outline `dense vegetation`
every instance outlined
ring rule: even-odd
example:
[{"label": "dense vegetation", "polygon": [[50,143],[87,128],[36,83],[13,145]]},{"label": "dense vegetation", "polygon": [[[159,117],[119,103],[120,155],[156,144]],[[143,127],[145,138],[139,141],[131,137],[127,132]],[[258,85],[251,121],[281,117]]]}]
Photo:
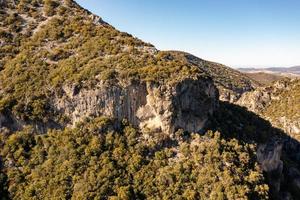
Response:
[{"label": "dense vegetation", "polygon": [[113,129],[114,122],[105,118],[97,118],[80,124],[74,129],[67,128],[61,131],[50,131],[45,135],[35,135],[30,128],[6,137],[1,139],[1,154],[5,168],[3,177],[7,176],[7,192],[12,199],[142,199],[254,199],[266,199],[268,195],[268,187],[264,182],[263,176],[255,160],[255,145],[243,144],[234,139],[224,140],[218,132],[209,132],[203,136],[196,134],[185,134],[179,130],[176,134],[176,140],[162,134],[146,136],[125,123],[117,130]]},{"label": "dense vegetation", "polygon": [[[59,130],[49,130],[44,134],[38,133],[34,127],[29,126],[23,130],[13,133],[0,130],[0,198],[5,199],[268,199],[269,190],[262,172],[256,161],[256,145],[266,141],[271,137],[285,138],[283,134],[258,117],[237,106],[221,103],[220,108],[212,118],[207,130],[214,130],[201,134],[187,133],[180,130],[171,136],[163,133],[141,133],[125,122],[121,124],[105,118],[89,119],[73,128],[63,128]],[[152,45],[117,30],[89,12],[81,8],[73,0],[1,0],[0,21],[0,115],[12,116],[23,122],[37,122],[45,124],[51,120],[64,122],[69,119],[61,113],[57,113],[51,102],[51,97],[59,95],[63,86],[71,84],[83,87],[92,87],[100,81],[112,82],[141,80],[145,81],[173,83],[189,77],[210,76],[221,91],[240,94],[254,88],[256,83],[247,77],[236,71],[219,64],[205,61],[182,52],[165,52],[156,50]],[[273,113],[275,118],[282,112],[297,117],[297,107],[290,110],[275,103],[273,108],[268,106],[266,112]],[[295,86],[296,93],[291,96],[287,93],[282,93],[288,103],[298,104],[299,90]],[[299,167],[290,154],[283,158],[288,164]]]},{"label": "dense vegetation", "polygon": [[[70,83],[85,86],[89,86],[99,81],[115,79],[129,81],[135,79],[150,81],[174,81],[187,77],[195,77],[202,74],[201,70],[181,57],[175,56],[168,52],[159,52],[152,46],[126,33],[120,32],[80,7],[74,1],[54,1],[50,0],[40,1],[19,0],[16,5],[10,1],[4,7],[1,14],[3,21],[1,25],[1,56],[1,63],[0,81],[1,85],[0,98],[0,112],[9,111],[22,120],[32,120],[45,122],[55,115],[49,103],[49,97],[59,93],[61,86]],[[6,27],[12,27],[13,31]]]},{"label": "dense vegetation", "polygon": [[34,121],[47,122],[51,118],[57,121],[64,121],[64,117],[55,112],[48,98],[54,95],[58,95],[62,86],[68,84],[80,85],[80,87],[90,87],[100,81],[131,81],[135,80],[175,82],[188,77],[211,76],[220,88],[233,93],[239,93],[252,89],[253,82],[245,76],[238,72],[219,64],[201,60],[185,53],[157,51],[151,44],[146,43],[126,33],[117,30],[89,12],[79,7],[73,0],[22,0],[16,1],[8,0],[1,2],[3,8],[0,13],[0,85],[0,112],[8,112],[25,121]]}]

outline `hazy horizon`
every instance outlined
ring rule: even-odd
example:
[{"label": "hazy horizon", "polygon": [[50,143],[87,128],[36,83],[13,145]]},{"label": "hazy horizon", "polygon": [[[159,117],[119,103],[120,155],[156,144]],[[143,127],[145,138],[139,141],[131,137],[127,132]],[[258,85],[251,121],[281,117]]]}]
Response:
[{"label": "hazy horizon", "polygon": [[300,25],[299,27],[300,15],[298,9],[300,6],[300,2],[295,0],[279,1],[281,0],[272,0],[258,1],[260,0],[246,1],[233,0],[225,1],[200,1],[192,0],[188,2],[176,0],[172,1],[162,1],[156,0],[148,1],[130,0],[126,1],[118,0],[104,0],[97,2],[90,0],[76,0],[80,5],[103,18],[107,22],[122,31],[127,32],[145,41],[151,43],[161,50],[177,50],[189,52],[201,58],[214,61],[234,67],[288,67],[300,65]]}]

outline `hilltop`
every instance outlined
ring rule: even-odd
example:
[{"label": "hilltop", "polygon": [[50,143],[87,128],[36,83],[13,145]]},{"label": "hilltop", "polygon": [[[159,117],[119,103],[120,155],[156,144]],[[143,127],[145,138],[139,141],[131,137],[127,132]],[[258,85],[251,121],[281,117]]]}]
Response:
[{"label": "hilltop", "polygon": [[120,32],[96,16],[78,6],[74,1],[57,1],[48,0],[44,1],[35,1],[31,3],[10,1],[2,1],[1,22],[1,50],[2,54],[0,78],[1,82],[0,101],[0,111],[8,113],[18,125],[29,122],[37,122],[48,123],[51,127],[64,125],[69,117],[59,110],[52,97],[62,98],[68,92],[63,89],[70,87],[77,90],[85,88],[93,88],[96,83],[103,82],[107,83],[111,81],[120,85],[129,85],[134,82],[164,82],[170,84],[186,79],[196,79],[204,76],[199,68],[186,62],[185,60],[157,50],[152,46],[126,33]]}]

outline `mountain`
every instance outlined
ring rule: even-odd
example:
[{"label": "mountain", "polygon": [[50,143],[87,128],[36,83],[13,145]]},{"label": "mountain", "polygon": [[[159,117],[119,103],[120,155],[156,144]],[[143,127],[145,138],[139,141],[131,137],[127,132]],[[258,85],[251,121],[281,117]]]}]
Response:
[{"label": "mountain", "polygon": [[[178,98],[182,93],[195,99],[195,95],[188,94],[190,90],[185,89],[180,92],[181,88],[199,88],[199,96],[203,94],[213,98],[218,95],[214,90],[210,78],[214,79],[220,91],[220,99],[235,101],[243,92],[251,90],[255,87],[253,81],[236,71],[219,64],[205,61],[185,53],[159,51],[154,47],[126,33],[122,33],[88,11],[80,8],[74,1],[36,1],[30,5],[21,1],[16,5],[14,1],[3,1],[2,22],[1,52],[9,51],[1,57],[2,69],[0,76],[1,83],[0,98],[0,110],[6,114],[1,117],[2,124],[9,124],[9,129],[17,130],[27,124],[32,124],[43,132],[48,128],[58,128],[74,124],[86,117],[104,115],[121,119],[125,117],[129,119],[131,123],[147,127],[155,124],[163,124],[167,122],[154,122],[158,119],[169,121],[179,121],[172,125],[158,125],[163,129],[175,129],[183,126],[183,122],[187,119],[197,119],[192,116],[182,114],[177,120],[172,114],[164,115],[161,110],[168,110],[164,108],[156,108],[157,101],[161,102],[164,107],[172,101],[171,96],[163,97],[166,99],[153,98],[147,98],[147,94],[160,93],[178,93]],[[191,122],[189,130],[194,131],[200,130],[207,116],[201,116],[195,122]],[[185,111],[199,107],[198,103],[192,103],[181,108],[186,113],[194,113]],[[145,116],[141,110],[137,116],[138,109],[145,105],[146,111],[152,110],[152,114]],[[212,112],[216,103],[212,100],[205,113]],[[201,84],[207,84],[208,88],[203,90]],[[202,102],[201,98],[194,102]],[[203,83],[199,84],[200,78]]]},{"label": "mountain", "polygon": [[282,75],[282,76],[295,77],[300,76],[300,66],[296,66],[292,67],[280,67],[262,68],[239,68],[238,70],[242,72],[253,73],[263,72],[266,73]]},{"label": "mountain", "polygon": [[[214,98],[219,95],[214,88],[213,83],[198,66],[190,64],[181,56],[174,55],[168,52],[160,52],[151,45],[143,42],[126,33],[121,32],[104,22],[100,18],[81,8],[74,1],[36,1],[30,4],[20,1],[17,5],[12,1],[4,1],[5,7],[2,16],[4,20],[2,40],[10,39],[4,42],[1,48],[10,51],[2,58],[3,68],[0,74],[1,86],[1,97],[2,125],[9,125],[8,129],[18,130],[27,124],[34,125],[43,132],[48,128],[59,128],[74,124],[87,117],[103,115],[120,119],[127,118],[135,125],[150,126],[163,130],[172,129],[184,126],[183,122],[190,118],[197,121],[191,121],[188,130],[193,131],[200,130],[205,122],[206,116],[193,117],[193,112],[186,112],[199,106],[207,97],[213,99],[207,102],[205,113],[210,113],[214,108]],[[200,98],[197,103],[187,102],[182,107],[180,102],[189,97],[193,98]],[[185,111],[177,119],[174,114],[166,111],[175,109],[179,112],[179,106]],[[190,94],[192,89],[198,89],[199,97]],[[6,26],[16,32],[5,30]],[[176,121],[174,126],[167,121]],[[171,101],[179,101],[175,106]],[[8,38],[6,34],[12,34]],[[147,110],[146,114],[141,110]],[[16,30],[16,26],[21,30]]]},{"label": "mountain", "polygon": [[240,72],[220,64],[201,59],[187,53],[175,51],[160,51],[150,44],[144,42],[127,33],[120,32],[97,16],[82,8],[73,0],[1,0],[0,22],[0,190],[2,199],[271,199],[299,198],[300,186],[299,141],[288,135],[282,130],[274,127],[263,117],[235,104],[247,94],[260,89],[260,84]]}]

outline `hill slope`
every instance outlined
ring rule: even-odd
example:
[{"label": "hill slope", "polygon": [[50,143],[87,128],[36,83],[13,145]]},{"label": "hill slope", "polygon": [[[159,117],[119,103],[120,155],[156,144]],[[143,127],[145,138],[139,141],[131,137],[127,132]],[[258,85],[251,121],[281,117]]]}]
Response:
[{"label": "hill slope", "polygon": [[248,91],[251,91],[258,87],[260,84],[254,80],[236,70],[221,64],[209,61],[204,60],[196,57],[190,54],[184,53],[190,63],[197,65],[199,68],[211,77],[219,90],[220,96],[220,100],[225,101],[234,102],[238,100],[242,94]]},{"label": "hill slope", "polygon": [[[42,124],[46,124],[50,127],[59,127],[78,122],[77,112],[83,104],[89,104],[90,108],[83,109],[92,111],[81,117],[93,116],[103,114],[115,117],[120,116],[115,111],[111,112],[108,108],[100,113],[100,109],[95,109],[91,103],[82,101],[87,101],[88,97],[79,102],[75,105],[66,106],[82,89],[86,89],[87,93],[97,88],[107,88],[112,83],[120,90],[120,94],[115,94],[116,98],[111,109],[115,109],[122,94],[130,92],[134,93],[134,84],[142,81],[145,87],[147,82],[154,87],[156,82],[165,85],[175,85],[183,80],[209,79],[198,67],[189,63],[181,57],[172,55],[167,52],[160,52],[151,45],[145,43],[129,34],[120,32],[101,20],[100,18],[81,8],[74,1],[58,1],[47,0],[28,3],[24,1],[2,1],[1,26],[2,32],[1,36],[2,68],[0,75],[1,86],[0,97],[0,111],[10,118],[5,120],[14,123],[14,130],[25,124]],[[128,111],[124,111],[125,116],[131,115],[132,107]],[[104,104],[95,99],[97,105]],[[65,114],[66,107],[71,111]],[[116,92],[114,88],[110,88],[112,93]],[[148,95],[146,90],[144,96]]]},{"label": "hill slope", "polygon": [[[172,88],[178,88],[177,84],[187,79],[194,80],[199,79],[203,80],[203,84],[211,84],[208,79],[212,78],[220,90],[220,96],[221,100],[236,101],[242,93],[253,89],[256,85],[249,78],[236,71],[219,64],[205,61],[185,53],[159,51],[152,46],[126,33],[121,32],[104,22],[100,18],[81,8],[74,2],[70,0],[60,1],[47,0],[28,3],[24,0],[18,1],[6,0],[1,2],[3,10],[1,12],[1,49],[3,53],[1,59],[0,86],[0,112],[7,118],[2,120],[2,124],[13,124],[12,129],[19,129],[25,124],[33,124],[40,129],[57,128],[72,125],[86,117],[104,115],[117,118],[128,117],[134,125],[138,119],[130,117],[136,114],[140,105],[145,103],[145,97],[141,97],[141,102],[136,102],[137,106],[131,107],[125,104],[136,100],[120,101],[124,93],[136,93],[129,88],[134,88],[137,82],[153,89],[162,84],[173,94]],[[109,98],[102,94],[115,93],[115,88],[107,90],[112,83],[121,94],[116,94],[111,107],[103,108]],[[155,122],[156,117],[165,118],[157,115],[157,108],[153,108],[153,114],[142,119],[149,121],[148,125]],[[202,92],[211,97],[219,96],[209,88]],[[202,127],[206,117],[201,117],[193,126]],[[213,109],[215,103],[212,99],[212,105],[207,106],[210,113]],[[125,108],[120,108],[116,105],[124,103]],[[145,96],[152,91],[144,89]],[[124,110],[122,115],[115,110]],[[97,88],[104,88],[99,91],[93,91]],[[185,119],[192,119],[186,115]],[[158,90],[166,90],[159,87]],[[192,109],[193,105],[186,109]],[[97,108],[100,103],[101,108]]]},{"label": "hill slope", "polygon": [[222,198],[235,199],[244,198],[263,199],[268,197],[268,187],[265,183],[261,171],[254,160],[253,153],[255,146],[251,145],[242,145],[233,139],[227,142],[221,139],[219,133],[209,133],[205,136],[194,134],[187,138],[178,133],[177,140],[161,135],[145,137],[139,132],[127,125],[117,130],[112,127],[113,121],[103,118],[96,119],[80,124],[74,129],[66,129],[62,131],[52,131],[45,135],[34,136],[28,129],[10,136],[2,147],[1,154],[4,158],[5,163],[9,165],[6,173],[8,181],[3,183],[7,188],[12,199],[30,199],[34,198],[43,199],[121,199],[196,199],[200,197],[204,199],[213,199]]},{"label": "hill slope", "polygon": [[[206,61],[182,52],[164,52],[128,34],[119,31],[88,11],[81,8],[73,0],[1,0],[0,41],[1,41],[0,106],[0,192],[9,199],[82,199],[86,198],[137,199],[155,198],[160,199],[259,199],[265,199],[269,197],[297,195],[299,178],[290,174],[298,174],[299,164],[299,157],[293,153],[298,151],[298,143],[257,116],[239,107],[219,101],[219,93],[216,87],[220,89],[221,99],[235,101],[246,91],[251,91],[256,87],[256,83],[243,74],[219,64]],[[293,187],[287,187],[287,182],[291,182]],[[209,131],[208,128],[222,133]]]},{"label": "hill slope", "polygon": [[248,92],[243,95],[237,103],[240,105],[245,106],[250,110],[255,112],[259,114],[270,121],[273,125],[282,129],[287,133],[300,141],[299,133],[300,135],[300,117],[299,113],[300,107],[300,79],[287,79],[276,82],[270,86],[259,88],[252,92]]},{"label": "hill slope", "polygon": [[258,73],[252,72],[254,73],[245,73],[246,75],[257,82],[261,84],[261,86],[266,86],[272,84],[274,82],[285,78],[285,77],[280,75],[267,73],[263,72],[256,72]]}]

